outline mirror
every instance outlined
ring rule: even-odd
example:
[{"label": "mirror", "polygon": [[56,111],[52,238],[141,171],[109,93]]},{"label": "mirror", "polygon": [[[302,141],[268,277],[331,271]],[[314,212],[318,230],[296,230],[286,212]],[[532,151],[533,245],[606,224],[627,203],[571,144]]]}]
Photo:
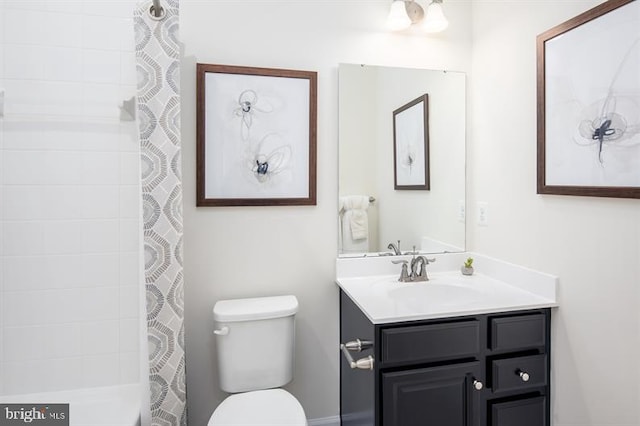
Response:
[{"label": "mirror", "polygon": [[[400,240],[399,250],[404,254],[414,247],[422,253],[456,252],[465,250],[465,172],[466,76],[461,72],[425,70],[350,64],[339,64],[339,257],[389,255],[395,252],[387,246]],[[409,174],[416,160],[426,163],[429,185],[394,188],[394,151],[394,136],[401,136],[394,127],[396,112],[426,94],[426,119],[420,114],[412,114],[425,122],[408,128],[422,128],[427,135],[421,142],[426,151],[426,161],[419,155],[406,154],[397,160],[397,169],[404,167]]]}]

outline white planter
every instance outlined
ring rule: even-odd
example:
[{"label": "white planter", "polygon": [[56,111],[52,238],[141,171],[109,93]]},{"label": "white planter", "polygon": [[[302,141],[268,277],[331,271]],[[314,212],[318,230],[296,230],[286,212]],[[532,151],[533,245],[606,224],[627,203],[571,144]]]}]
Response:
[{"label": "white planter", "polygon": [[469,276],[473,274],[474,272],[474,271],[473,267],[468,267],[462,266],[461,268],[461,272],[463,275],[467,275]]}]

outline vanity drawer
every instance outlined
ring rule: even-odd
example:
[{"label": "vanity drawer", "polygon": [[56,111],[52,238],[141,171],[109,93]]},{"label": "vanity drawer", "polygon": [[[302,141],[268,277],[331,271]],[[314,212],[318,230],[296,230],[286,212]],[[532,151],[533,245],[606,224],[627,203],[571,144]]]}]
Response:
[{"label": "vanity drawer", "polygon": [[544,346],[546,343],[546,319],[543,313],[534,314],[490,319],[490,349],[500,351]]},{"label": "vanity drawer", "polygon": [[479,322],[475,320],[459,322],[381,329],[382,354],[382,362],[387,363],[416,362],[426,362],[450,359],[458,359],[475,356],[479,353],[480,345],[480,332]]},{"label": "vanity drawer", "polygon": [[538,355],[512,358],[492,361],[492,385],[494,392],[503,391],[517,390],[547,385],[547,354]]},{"label": "vanity drawer", "polygon": [[490,426],[547,426],[547,417],[546,396],[530,398],[520,400],[491,404],[491,419]]}]

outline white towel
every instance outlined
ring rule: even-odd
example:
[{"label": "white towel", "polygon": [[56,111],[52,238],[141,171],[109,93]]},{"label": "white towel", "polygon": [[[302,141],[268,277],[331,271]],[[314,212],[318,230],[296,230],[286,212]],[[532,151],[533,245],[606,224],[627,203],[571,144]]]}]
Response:
[{"label": "white towel", "polygon": [[366,211],[360,210],[353,210],[350,220],[351,234],[353,240],[360,240],[368,238],[368,216]]},{"label": "white towel", "polygon": [[362,210],[366,211],[369,206],[369,196],[361,195],[353,195],[349,196],[340,197],[339,202],[340,206],[339,207],[341,211],[356,210]]},{"label": "white towel", "polygon": [[369,206],[369,196],[346,196],[340,198],[339,204],[342,221],[341,232],[342,230],[342,247],[345,252],[361,251],[365,252],[368,251],[368,217],[367,210]]}]

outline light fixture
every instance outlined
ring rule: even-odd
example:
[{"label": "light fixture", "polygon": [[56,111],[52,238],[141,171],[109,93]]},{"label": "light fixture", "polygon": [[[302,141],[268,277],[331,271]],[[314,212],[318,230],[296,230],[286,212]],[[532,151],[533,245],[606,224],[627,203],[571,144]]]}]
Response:
[{"label": "light fixture", "polygon": [[390,30],[394,31],[398,31],[403,30],[411,26],[412,22],[407,13],[404,0],[393,0],[389,14],[387,20],[387,26]]},{"label": "light fixture", "polygon": [[387,21],[388,28],[393,31],[400,31],[408,28],[413,24],[423,21],[423,29],[427,32],[433,33],[441,31],[447,28],[448,22],[442,10],[442,0],[432,0],[427,9],[426,14],[421,6],[414,0],[392,0],[392,3]]},{"label": "light fixture", "polygon": [[426,32],[431,33],[439,32],[445,30],[448,26],[448,21],[445,16],[442,7],[442,0],[432,0],[427,9],[426,18],[423,23],[423,28]]}]

